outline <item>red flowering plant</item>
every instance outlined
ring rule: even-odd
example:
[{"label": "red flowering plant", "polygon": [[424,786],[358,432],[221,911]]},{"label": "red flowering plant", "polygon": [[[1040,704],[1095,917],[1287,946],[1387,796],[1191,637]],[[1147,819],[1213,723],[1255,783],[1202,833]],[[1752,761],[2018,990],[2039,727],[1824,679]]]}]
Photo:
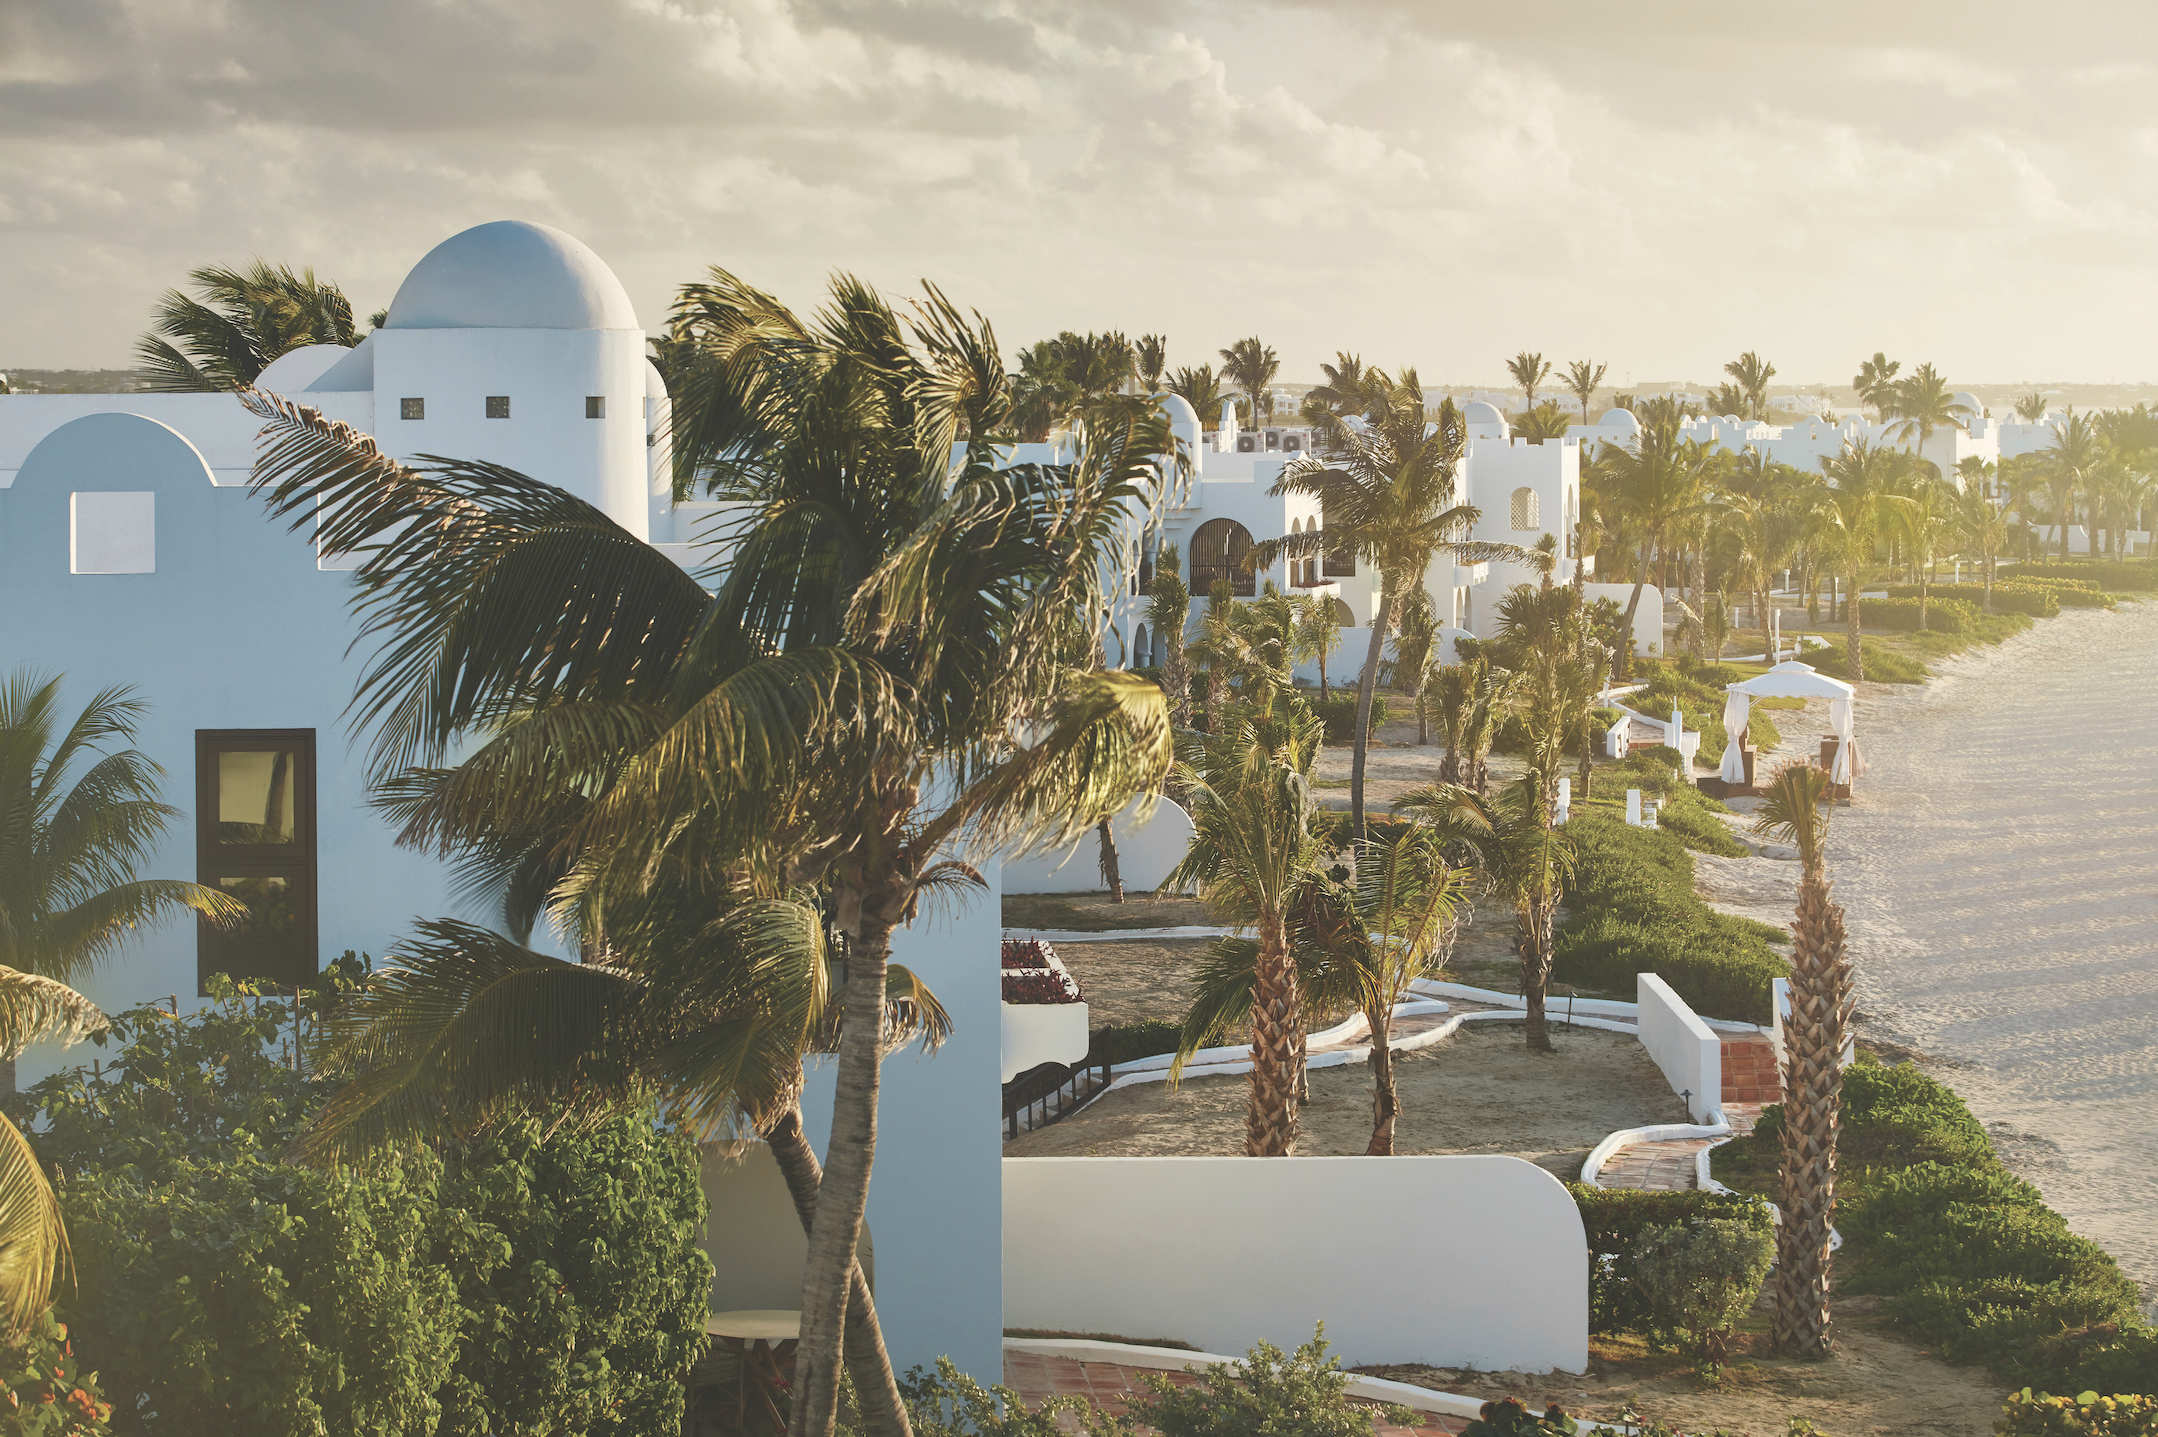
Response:
[{"label": "red flowering plant", "polygon": [[1032,938],[1002,940],[1001,955],[1001,967],[1006,970],[1056,968],[1061,966],[1052,946],[1044,940]]},{"label": "red flowering plant", "polygon": [[0,1437],[64,1437],[109,1431],[113,1405],[105,1399],[96,1374],[80,1371],[66,1327],[47,1310],[19,1342],[0,1351]]},{"label": "red flowering plant", "polygon": [[1002,975],[1003,1002],[1021,1004],[1067,1004],[1084,1002],[1078,982],[1067,972],[1059,968],[1052,970],[1008,971]]}]

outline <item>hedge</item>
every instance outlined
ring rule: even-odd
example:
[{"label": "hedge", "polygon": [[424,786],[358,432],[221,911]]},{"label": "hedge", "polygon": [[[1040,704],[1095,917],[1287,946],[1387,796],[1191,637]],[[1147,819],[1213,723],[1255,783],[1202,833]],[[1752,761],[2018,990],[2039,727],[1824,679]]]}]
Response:
[{"label": "hedge", "polygon": [[[2059,615],[2061,605],[2051,588],[1997,582],[1992,591],[1992,607],[1995,612],[2024,614],[2034,618],[2050,618]],[[1933,584],[1928,591],[1933,598],[1950,597],[1971,603],[1984,611],[1986,593],[1984,584]],[[1919,593],[1916,585],[1889,586],[1887,592],[1891,599],[1915,599]]]},{"label": "hedge", "polygon": [[1924,623],[1920,623],[1922,604],[1917,597],[1876,599],[1860,598],[1861,626],[1892,630],[1915,631],[1921,628],[1960,636],[1977,627],[1979,608],[1967,600],[1951,597],[1943,598],[1936,595],[1923,605]]},{"label": "hedge", "polygon": [[1696,1219],[1735,1219],[1765,1234],[1771,1233],[1773,1220],[1766,1203],[1750,1195],[1687,1191],[1656,1192],[1628,1189],[1609,1189],[1571,1182],[1566,1185],[1579,1208],[1589,1247],[1590,1331],[1601,1336],[1642,1328],[1649,1316],[1644,1300],[1632,1283],[1631,1252],[1636,1239],[1646,1228],[1674,1225]]},{"label": "hedge", "polygon": [[1693,859],[1677,835],[1667,830],[1632,827],[1605,812],[1593,810],[1578,814],[1566,827],[1576,849],[1576,871],[1567,902],[1573,911],[1555,943],[1554,978],[1567,983],[1631,994],[1639,971],[1660,974],[1685,1001],[1703,1016],[1761,1023],[1770,1021],[1770,982],[1788,972],[1787,961],[1767,945],[1770,938],[1785,939],[1783,930],[1711,910],[1693,891]]},{"label": "hedge", "polygon": [[2136,563],[2103,559],[2060,562],[2017,563],[2001,572],[2004,577],[2045,579],[2087,583],[2099,589],[2117,592],[2158,590],[2158,567],[2148,562]]},{"label": "hedge", "polygon": [[[1837,1226],[1847,1244],[1837,1262],[1839,1289],[1887,1294],[1883,1315],[1924,1338],[1951,1360],[1986,1364],[2011,1382],[2054,1392],[2158,1392],[2158,1337],[2137,1313],[2138,1291],[2103,1250],[2073,1233],[2033,1187],[2010,1174],[1996,1157],[1982,1127],[1954,1091],[1911,1066],[1886,1067],[1864,1054],[1844,1074]],[[1720,1179],[1762,1188],[1773,1185],[1782,1123],[1780,1106],[1766,1109],[1753,1134],[1717,1150],[1712,1161]]]}]

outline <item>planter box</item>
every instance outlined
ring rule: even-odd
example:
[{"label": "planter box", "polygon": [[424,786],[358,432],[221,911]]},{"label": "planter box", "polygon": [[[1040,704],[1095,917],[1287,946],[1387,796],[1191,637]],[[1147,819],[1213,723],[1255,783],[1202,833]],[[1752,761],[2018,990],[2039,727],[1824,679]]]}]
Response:
[{"label": "planter box", "polygon": [[1015,1076],[1047,1062],[1076,1066],[1084,1060],[1090,1045],[1089,1006],[1083,1002],[1060,1004],[1001,1004],[1001,1082],[1010,1082]]}]

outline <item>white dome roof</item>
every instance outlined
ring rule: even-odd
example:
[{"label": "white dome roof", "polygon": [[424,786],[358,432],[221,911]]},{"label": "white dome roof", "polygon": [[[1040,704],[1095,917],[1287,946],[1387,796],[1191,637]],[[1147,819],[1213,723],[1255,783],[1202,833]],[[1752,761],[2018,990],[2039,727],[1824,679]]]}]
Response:
[{"label": "white dome roof", "polygon": [[640,330],[629,298],[614,273],[596,253],[574,237],[550,227],[523,221],[498,221],[472,227],[438,244],[406,276],[389,308],[384,329],[484,328]]},{"label": "white dome roof", "polygon": [[1975,394],[1958,391],[1952,397],[1952,404],[1962,407],[1971,418],[1976,419],[1985,414],[1985,407]]},{"label": "white dome roof", "polygon": [[1467,424],[1496,424],[1503,425],[1508,421],[1497,407],[1485,401],[1472,401],[1464,407],[1463,416]]},{"label": "white dome roof", "polygon": [[1631,433],[1638,433],[1641,427],[1637,416],[1630,410],[1620,407],[1615,407],[1606,411],[1597,422],[1597,428],[1614,428]]},{"label": "white dome roof", "polygon": [[254,382],[255,388],[280,393],[298,392],[308,388],[334,366],[352,353],[347,346],[326,343],[303,346],[288,351],[273,361],[260,372]]}]

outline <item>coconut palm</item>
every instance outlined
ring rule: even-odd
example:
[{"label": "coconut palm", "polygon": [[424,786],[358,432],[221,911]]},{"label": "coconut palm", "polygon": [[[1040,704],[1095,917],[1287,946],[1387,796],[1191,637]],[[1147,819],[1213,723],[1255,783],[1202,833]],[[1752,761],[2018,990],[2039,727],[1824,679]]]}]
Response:
[{"label": "coconut palm", "polygon": [[1488,754],[1499,721],[1506,713],[1511,695],[1512,673],[1494,666],[1487,655],[1479,653],[1456,664],[1439,666],[1428,680],[1446,748],[1439,770],[1441,782],[1462,785],[1481,795],[1488,790]]},{"label": "coconut palm", "polygon": [[1708,396],[1707,407],[1711,414],[1722,416],[1744,417],[1750,407],[1746,394],[1737,384],[1727,382],[1721,384]]},{"label": "coconut palm", "polygon": [[1771,629],[1770,583],[1775,572],[1785,564],[1807,533],[1808,517],[1804,506],[1805,492],[1790,482],[1779,466],[1767,465],[1756,477],[1729,477],[1711,502],[1713,516],[1720,530],[1736,543],[1732,575],[1752,598],[1766,653]]},{"label": "coconut palm", "polygon": [[1174,544],[1160,545],[1149,595],[1148,622],[1151,631],[1163,647],[1162,686],[1167,694],[1172,724],[1179,729],[1190,729],[1190,679],[1186,656],[1186,630],[1189,624],[1191,595],[1181,575],[1181,553]]},{"label": "coconut palm", "polygon": [[1447,862],[1445,837],[1431,827],[1410,824],[1388,837],[1369,838],[1356,849],[1354,917],[1358,920],[1344,937],[1357,954],[1356,971],[1362,979],[1360,1002],[1370,1031],[1369,1063],[1373,1082],[1373,1130],[1366,1155],[1392,1155],[1400,1107],[1391,1047],[1393,1009],[1410,997],[1413,983],[1434,976],[1445,964],[1459,915],[1466,902],[1471,873]]},{"label": "coconut palm", "polygon": [[[179,811],[159,801],[160,766],[132,746],[147,704],[126,687],[100,692],[63,728],[59,681],[17,671],[0,684],[0,966],[69,983],[79,982],[144,929],[190,911],[218,924],[238,924],[247,918],[247,905],[221,890],[184,880],[138,877]],[[12,1091],[14,1051],[5,1051],[5,1084]]]},{"label": "coconut palm", "polygon": [[270,396],[249,397],[271,435],[257,474],[277,510],[304,523],[334,512],[320,533],[331,552],[367,551],[355,596],[377,655],[363,671],[354,708],[385,774],[439,760],[462,735],[531,710],[563,709],[531,743],[531,761],[570,771],[594,796],[578,823],[570,883],[608,908],[680,871],[707,887],[732,880],[783,891],[816,884],[847,947],[832,1122],[806,1264],[794,1431],[828,1434],[835,1417],[845,1319],[874,1146],[891,940],[926,895],[964,877],[969,854],[1071,842],[1160,781],[1171,747],[1161,691],[1140,677],[1062,664],[1057,634],[1072,613],[1102,614],[1129,550],[1127,525],[1159,499],[1154,457],[1176,447],[1156,409],[1128,400],[1087,417],[1076,464],[998,468],[994,443],[1009,414],[1009,390],[990,334],[933,291],[908,322],[868,287],[844,276],[815,324],[717,270],[681,295],[672,332],[693,349],[674,436],[730,515],[730,564],[715,596],[582,501],[497,466],[445,461],[420,470],[391,462],[353,432]]},{"label": "coconut palm", "polygon": [[1429,679],[1437,666],[1433,663],[1440,629],[1436,609],[1427,590],[1418,587],[1408,596],[1398,620],[1397,634],[1392,643],[1395,661],[1394,688],[1409,692],[1415,698],[1420,746],[1429,744],[1428,701]]},{"label": "coconut palm", "polygon": [[1973,455],[1959,461],[1958,469],[1962,487],[1955,493],[1954,506],[1956,528],[1960,538],[1978,551],[1984,588],[1983,607],[1989,613],[1993,608],[1992,598],[1998,556],[2009,540],[2010,530],[2005,509],[1991,498],[1998,466]]},{"label": "coconut palm", "polygon": [[1315,416],[1326,414],[1338,418],[1365,413],[1384,400],[1393,387],[1393,380],[1380,367],[1364,365],[1359,355],[1337,351],[1335,363],[1320,363],[1324,382],[1305,393],[1300,408],[1307,423],[1316,422]]},{"label": "coconut palm", "polygon": [[1769,382],[1776,373],[1775,367],[1752,351],[1747,351],[1736,360],[1726,363],[1722,371],[1733,379],[1747,403],[1749,416],[1757,420],[1765,420],[1767,416]]},{"label": "coconut palm", "polygon": [[1152,394],[1160,391],[1165,369],[1166,349],[1166,337],[1159,334],[1147,334],[1139,337],[1134,346],[1136,373],[1145,393]]},{"label": "coconut palm", "polygon": [[[0,1115],[0,1336],[18,1343],[49,1305],[54,1281],[68,1262],[67,1238],[57,1198],[23,1131]],[[56,1038],[69,1043],[107,1028],[107,1019],[93,1004],[64,984],[40,975],[0,966],[0,1048],[13,1058],[34,1043]]]},{"label": "coconut palm", "polygon": [[1310,594],[1293,600],[1294,616],[1292,655],[1296,662],[1315,661],[1319,668],[1322,698],[1328,693],[1327,659],[1340,645],[1340,624],[1335,609],[1336,600],[1330,594]]},{"label": "coconut palm", "polygon": [[2018,419],[2029,424],[2034,424],[2043,419],[2048,407],[2045,395],[2037,391],[2030,391],[2019,397],[2014,403],[2014,411]]},{"label": "coconut palm", "polygon": [[[1715,452],[1699,442],[1681,437],[1681,415],[1667,400],[1645,404],[1640,433],[1623,447],[1604,442],[1594,463],[1593,477],[1609,496],[1638,548],[1639,565],[1623,619],[1623,631],[1630,636],[1651,560],[1666,560],[1670,538],[1680,525],[1704,512],[1708,481],[1719,465]],[[1623,663],[1623,650],[1613,662]]]},{"label": "coconut palm", "polygon": [[1802,865],[1789,982],[1791,1012],[1784,1029],[1782,1157],[1773,1332],[1776,1348],[1787,1355],[1821,1360],[1832,1353],[1829,1243],[1835,1203],[1842,1064],[1853,1013],[1852,969],[1846,953],[1842,908],[1833,902],[1824,859],[1831,777],[1816,766],[1793,762],[1782,767],[1765,788],[1755,828],[1798,849]]},{"label": "coconut palm", "polygon": [[1279,362],[1274,350],[1266,345],[1255,335],[1237,341],[1230,347],[1219,351],[1223,378],[1249,398],[1249,420],[1254,427],[1263,422],[1262,399],[1279,369]]},{"label": "coconut palm", "polygon": [[1926,624],[1932,568],[1942,547],[1951,541],[1959,528],[1955,489],[1928,470],[1922,470],[1906,496],[1908,503],[1896,528],[1908,539],[1920,598],[1919,624],[1922,630]]},{"label": "coconut palm", "polygon": [[2046,479],[2052,495],[2053,520],[2059,527],[2059,556],[2064,562],[2069,556],[2068,530],[2073,518],[2072,495],[2089,485],[2107,451],[2101,431],[2088,414],[2077,414],[2071,406],[2062,422],[2055,426],[2055,440],[2041,452],[2046,462]]},{"label": "coconut palm", "polygon": [[1538,353],[1523,351],[1505,365],[1516,385],[1522,388],[1525,398],[1524,411],[1533,411],[1536,407],[1536,390],[1551,373],[1551,365]]},{"label": "coconut palm", "polygon": [[1178,368],[1167,384],[1168,392],[1181,396],[1191,404],[1203,427],[1211,429],[1218,424],[1223,401],[1227,397],[1220,380],[1210,365]]},{"label": "coconut palm", "polygon": [[1600,385],[1608,365],[1584,360],[1569,362],[1565,375],[1565,383],[1568,390],[1575,395],[1581,407],[1582,423],[1586,426],[1589,422],[1588,405],[1595,391]]},{"label": "coconut palm", "polygon": [[1261,706],[1243,708],[1230,731],[1195,745],[1176,773],[1195,831],[1188,853],[1162,885],[1172,891],[1194,890],[1223,920],[1257,938],[1250,984],[1252,1052],[1245,1150],[1248,1156],[1287,1156],[1295,1150],[1304,1030],[1300,994],[1288,928],[1292,906],[1319,875],[1320,846],[1309,774],[1324,727],[1301,700],[1269,693]]},{"label": "coconut palm", "polygon": [[1910,457],[1894,449],[1860,438],[1846,440],[1840,454],[1822,457],[1821,468],[1834,487],[1827,494],[1828,502],[1816,510],[1818,532],[1843,561],[1849,591],[1846,609],[1848,677],[1855,683],[1864,679],[1859,592],[1861,581],[1873,562],[1875,547],[1907,513],[1912,503],[1902,491]]},{"label": "coconut palm", "polygon": [[1288,462],[1269,494],[1305,494],[1321,500],[1323,527],[1255,544],[1248,558],[1254,568],[1269,566],[1281,559],[1352,553],[1373,562],[1380,580],[1352,738],[1351,808],[1357,839],[1365,837],[1364,783],[1371,707],[1385,642],[1408,591],[1420,585],[1437,555],[1450,552],[1469,564],[1496,557],[1526,560],[1526,551],[1511,545],[1472,543],[1465,538],[1479,511],[1459,500],[1458,464],[1466,443],[1465,423],[1450,400],[1442,401],[1435,422],[1428,421],[1422,388],[1414,370],[1403,371],[1394,389],[1357,424],[1321,414],[1317,449]]},{"label": "coconut palm", "polygon": [[1897,401],[1896,376],[1901,367],[1898,361],[1889,360],[1881,351],[1863,362],[1852,382],[1860,404],[1874,407],[1885,421]]},{"label": "coconut palm", "polygon": [[1548,401],[1527,410],[1513,421],[1511,427],[1513,435],[1532,443],[1541,443],[1547,440],[1563,437],[1572,422],[1571,416],[1565,414],[1556,401]]},{"label": "coconut palm", "polygon": [[1898,441],[1913,444],[1913,453],[1922,457],[1926,445],[1936,432],[1965,425],[1974,417],[1967,406],[1958,401],[1943,379],[1928,362],[1920,365],[1910,376],[1895,387],[1893,411],[1899,421],[1887,432]]},{"label": "coconut palm", "polygon": [[350,304],[335,284],[317,279],[311,268],[298,271],[257,258],[242,269],[208,265],[189,272],[196,295],[170,289],[157,301],[152,330],[137,342],[136,363],[144,390],[159,392],[231,391],[248,387],[272,361],[290,350],[314,344],[356,345],[362,336],[355,328]]}]

